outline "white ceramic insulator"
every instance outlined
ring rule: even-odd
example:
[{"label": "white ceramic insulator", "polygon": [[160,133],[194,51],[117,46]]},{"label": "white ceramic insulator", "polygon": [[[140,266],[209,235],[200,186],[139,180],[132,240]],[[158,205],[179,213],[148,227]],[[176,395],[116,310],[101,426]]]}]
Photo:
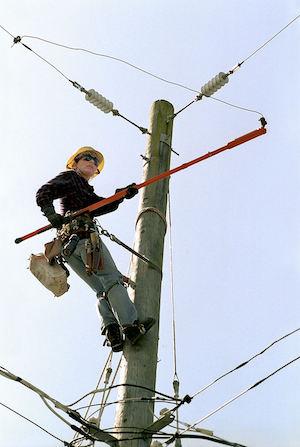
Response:
[{"label": "white ceramic insulator", "polygon": [[221,72],[220,73],[204,85],[203,85],[201,89],[201,93],[206,96],[210,96],[213,94],[222,87],[229,81],[228,77],[225,73]]},{"label": "white ceramic insulator", "polygon": [[85,94],[85,99],[105,113],[110,113],[113,109],[113,103],[111,102],[96,91],[94,89],[90,89],[86,95]]}]

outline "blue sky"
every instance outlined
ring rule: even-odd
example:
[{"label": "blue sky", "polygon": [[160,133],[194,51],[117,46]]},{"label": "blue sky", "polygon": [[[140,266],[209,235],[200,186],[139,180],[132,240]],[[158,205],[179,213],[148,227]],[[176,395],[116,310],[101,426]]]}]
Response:
[{"label": "blue sky", "polygon": [[[299,233],[299,69],[299,19],[243,65],[214,97],[263,113],[269,123],[267,135],[175,175],[171,180],[172,230],[174,257],[178,371],[182,394],[192,394],[219,375],[242,362],[277,338],[299,327],[300,252]],[[72,273],[69,293],[56,301],[27,270],[29,254],[40,252],[53,233],[44,234],[15,246],[14,239],[47,223],[35,204],[35,193],[39,186],[62,170],[68,157],[81,145],[93,145],[105,154],[106,168],[93,183],[99,195],[108,196],[117,188],[141,179],[146,137],[120,118],[104,114],[85,101],[84,96],[55,71],[19,44],[12,47],[11,37],[1,30],[1,99],[0,105],[2,153],[1,202],[3,210],[1,220],[1,365],[33,383],[66,404],[94,388],[109,352],[102,344],[93,293]],[[161,76],[197,89],[221,71],[227,71],[246,57],[300,13],[297,1],[216,1],[211,3],[199,1],[63,1],[58,6],[51,1],[1,0],[1,24],[13,34],[37,36],[64,44],[88,49],[123,59]],[[295,363],[203,423],[217,435],[249,446],[296,447],[299,442],[299,364]],[[109,99],[120,112],[142,126],[147,126],[151,104],[158,99],[169,100],[177,110],[193,99],[195,93],[157,80],[116,61],[56,47],[34,39],[24,38],[23,42],[57,66],[62,72],[88,89],[93,88]],[[173,167],[225,144],[229,141],[260,126],[257,114],[242,111],[205,98],[180,114],[174,122],[173,146],[180,156],[172,155]],[[247,367],[224,379],[180,411],[180,420],[192,423],[299,354],[299,335],[295,334],[270,350]],[[73,435],[69,428],[46,408],[36,395],[16,383],[0,377],[1,401],[37,422],[62,439],[70,441]],[[173,369],[169,261],[169,250],[166,238],[165,264],[162,296],[157,389],[172,394]],[[0,444],[9,447],[49,447],[60,443],[0,406],[1,421]],[[138,201],[136,197],[100,221],[102,225],[130,245],[133,241]],[[121,271],[127,274],[130,255],[111,242],[106,242]],[[104,413],[103,428],[113,426],[113,407]],[[202,441],[184,440],[183,446],[207,445]]]}]

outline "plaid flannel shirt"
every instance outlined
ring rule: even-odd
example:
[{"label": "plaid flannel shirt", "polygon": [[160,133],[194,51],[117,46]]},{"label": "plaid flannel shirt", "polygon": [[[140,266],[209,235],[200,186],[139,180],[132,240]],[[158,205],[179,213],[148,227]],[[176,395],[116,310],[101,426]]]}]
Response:
[{"label": "plaid flannel shirt", "polygon": [[[99,201],[104,200],[104,198],[95,194],[93,186],[90,185],[87,180],[82,177],[74,171],[71,170],[62,172],[54,178],[50,180],[37,191],[36,198],[37,205],[42,209],[52,205],[54,200],[60,199],[61,211],[62,215],[65,215],[67,211],[75,212],[92,204]],[[116,210],[123,199],[121,199],[92,212],[91,215],[96,216],[102,215]]]}]

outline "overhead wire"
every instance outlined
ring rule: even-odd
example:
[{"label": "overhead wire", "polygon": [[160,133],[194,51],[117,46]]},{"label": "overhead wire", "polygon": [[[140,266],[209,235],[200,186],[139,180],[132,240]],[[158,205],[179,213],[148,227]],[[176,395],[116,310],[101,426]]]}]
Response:
[{"label": "overhead wire", "polygon": [[[200,439],[225,445],[233,447],[246,447],[246,446],[239,443],[231,442],[221,438],[215,437],[210,437],[205,435],[195,434],[185,434],[183,435],[179,435],[174,437],[174,441],[177,439]],[[120,439],[119,438],[118,443],[129,441],[140,440],[145,440],[145,434],[143,433],[142,435],[125,438]],[[160,440],[167,439],[171,436],[167,433],[158,433],[156,434],[151,434],[151,438]],[[171,442],[166,441],[165,445],[167,445]],[[124,433],[128,433],[126,432],[121,432]]]},{"label": "overhead wire", "polygon": [[57,408],[65,413],[71,418],[75,420],[85,427],[90,428],[91,424],[88,423],[79,413],[58,401],[47,394],[43,391],[24,379],[11,373],[6,369],[0,368],[0,375],[4,376],[4,377],[17,382],[23,385],[27,388],[39,395],[43,402],[47,407],[49,409],[57,416],[69,426],[74,430],[82,434],[82,430],[78,427],[71,424],[63,418],[49,405],[48,401],[50,402]]},{"label": "overhead wire", "polygon": [[[7,29],[0,25],[0,27],[14,39],[14,43],[21,43],[26,48],[31,51],[37,56],[48,64],[58,72],[74,86],[87,95],[90,93],[76,82],[70,79],[60,70],[25,44],[21,42],[21,38],[28,38],[41,40],[41,41],[71,50],[82,51],[98,56],[105,57],[123,63],[160,80],[183,88],[187,90],[192,91],[198,94],[195,100],[193,100],[173,115],[173,119],[190,106],[204,97],[206,97],[224,104],[247,112],[259,114],[263,117],[261,112],[248,108],[236,105],[223,100],[202,94],[199,91],[186,86],[166,79],[160,76],[154,74],[147,70],[145,70],[125,60],[112,56],[95,52],[82,48],[71,47],[71,46],[61,44],[36,36],[25,35],[14,37]],[[300,15],[298,15],[291,20],[282,28],[270,38],[251,53],[228,72],[227,75],[231,75],[247,61],[268,44],[300,17]],[[120,114],[118,110],[112,110],[113,114],[122,118],[137,128],[143,133],[149,133],[148,129],[138,125],[123,115]]]},{"label": "overhead wire", "polygon": [[82,86],[77,82],[72,80],[67,76],[59,69],[52,63],[31,48],[27,45],[23,43],[20,36],[15,37],[7,30],[1,25],[0,26],[1,28],[11,36],[13,37],[13,45],[19,43],[28,50],[30,51],[50,66],[55,70],[76,88],[86,95],[85,98],[87,100],[98,108],[106,113],[112,112],[113,116],[117,116],[121,118],[132,125],[140,130],[144,134],[151,135],[147,128],[144,127],[137,124],[133,121],[121,114],[117,109],[113,109],[113,104],[93,89],[88,91]]},{"label": "overhead wire", "polygon": [[[282,369],[299,359],[299,357],[297,357],[272,373],[235,397],[213,412],[208,415],[204,418],[194,424],[194,426],[211,415],[223,408],[234,400],[241,396],[266,380],[278,372]],[[276,343],[291,334],[299,330],[300,329],[296,329],[296,330],[277,340],[270,345],[262,351],[254,356],[250,359],[232,370],[224,374],[215,380],[210,384],[196,393],[191,397],[194,397],[199,394],[210,386],[217,381],[234,371],[240,368],[259,355],[260,355]],[[172,82],[146,71],[123,60],[105,55],[96,54],[97,55],[114,59],[127,64],[163,81],[172,84],[182,87],[197,93],[198,91],[190,88],[183,85]],[[239,66],[248,60],[252,57],[259,51],[263,48],[284,30],[300,17],[300,14],[292,20],[284,27],[261,46],[251,53],[248,57],[238,64]],[[37,56],[44,61],[61,74],[64,78],[73,83],[75,81],[72,81],[66,76],[56,67],[26,45],[20,42],[22,45],[31,51]],[[261,116],[263,115],[259,112],[234,105],[221,100],[216,98],[210,98],[219,101],[231,106],[239,108],[243,110],[260,114]],[[13,35],[0,24],[0,27],[12,37],[15,39]],[[1,403],[5,407],[22,417],[23,416]],[[117,385],[112,387],[108,387],[109,390],[117,386],[125,386],[123,385]],[[24,37],[35,38],[34,36],[22,36]],[[90,52],[90,51],[82,49],[76,49],[79,50]],[[56,437],[51,434],[54,437],[60,441],[65,442]],[[44,402],[45,398],[46,397],[40,396]],[[165,396],[170,397],[161,393],[158,393]],[[41,40],[45,40],[46,39],[37,38]],[[42,428],[42,429],[48,433],[50,433]],[[63,45],[56,44],[56,45],[63,46]],[[69,49],[75,49],[74,47]],[[181,110],[183,110],[188,107],[186,107]],[[144,386],[139,388],[145,388]],[[126,385],[129,386],[134,386],[132,385]],[[177,368],[176,366],[175,372]]]},{"label": "overhead wire", "polygon": [[77,400],[68,405],[68,407],[74,406],[86,397],[92,394],[107,391],[105,390],[121,387],[130,387],[142,389],[153,392],[154,393],[162,396],[168,398],[173,401],[178,401],[181,399],[176,399],[172,396],[160,392],[151,388],[135,384],[131,384],[125,383],[127,384],[120,384],[109,386],[111,387],[104,388],[97,390],[93,390],[87,393],[83,396]]},{"label": "overhead wire", "polygon": [[[36,39],[44,42],[53,45],[71,50],[80,51],[88,53],[96,56],[105,58],[113,60],[129,66],[148,75],[157,79],[163,82],[174,85],[192,92],[199,93],[199,90],[192,88],[181,83],[178,83],[144,69],[124,59],[90,50],[88,49],[76,47],[55,42],[48,39],[42,38],[38,36],[24,35],[20,38]],[[287,24],[251,53],[239,63],[231,70],[235,70],[251,58],[262,49],[300,17],[300,14],[299,14],[287,23]],[[13,37],[5,28],[1,26],[7,32]]]},{"label": "overhead wire", "polygon": [[[58,68],[27,46],[21,42],[21,38],[27,38],[36,39],[44,42],[71,50],[82,51],[98,56],[108,58],[125,64],[142,72],[160,80],[177,86],[193,92],[198,93],[197,98],[185,106],[173,115],[173,119],[180,113],[185,110],[191,105],[196,102],[204,96],[216,101],[218,101],[228,106],[236,108],[244,111],[258,114],[262,116],[262,113],[252,109],[236,105],[218,98],[214,98],[210,96],[202,95],[199,98],[199,90],[194,89],[182,84],[174,82],[143,69],[123,59],[81,48],[72,47],[67,45],[60,44],[37,36],[24,35],[21,37],[19,36],[16,38],[6,29],[1,24],[0,27],[12,37],[14,38],[14,44],[19,42],[47,63],[56,70],[77,88],[87,94],[89,93],[77,83],[71,80],[61,72]],[[291,20],[287,24],[251,53],[228,72],[228,75],[232,74],[254,55],[261,50],[282,32],[300,17],[300,15],[298,15]],[[140,126],[122,115],[116,110],[115,110],[113,114],[121,117],[139,129],[143,133],[149,133],[147,129]]]},{"label": "overhead wire", "polygon": [[71,446],[71,444],[63,440],[52,433],[37,423],[15,410],[10,407],[2,402],[0,402],[0,405],[17,415],[27,421],[40,429],[55,439],[61,442],[66,446]]},{"label": "overhead wire", "polygon": [[242,63],[243,63],[247,61],[251,58],[258,52],[263,48],[275,38],[288,27],[295,21],[300,18],[300,14],[299,14],[294,18],[286,25],[270,38],[264,43],[260,46],[247,57],[244,59]]},{"label": "overhead wire", "polygon": [[[248,112],[258,114],[262,117],[264,116],[261,112],[248,108],[233,104],[230,102],[204,94],[199,92],[199,93],[193,101],[189,102],[186,106],[182,107],[179,111],[175,112],[173,116],[173,119],[196,102],[200,100],[204,97],[213,100],[217,101],[231,107],[239,109]],[[288,27],[295,21],[300,17],[300,15],[298,15],[269,39],[254,51],[241,62],[240,62],[227,73],[226,76],[232,75],[238,69],[247,61],[263,48],[277,36]]]},{"label": "overhead wire", "polygon": [[2,29],[13,38],[15,37],[5,28],[0,24],[0,28]]},{"label": "overhead wire", "polygon": [[193,92],[198,93],[198,91],[194,89],[183,84],[172,81],[165,78],[161,76],[155,74],[138,66],[131,63],[123,59],[113,56],[92,51],[87,49],[74,47],[67,45],[62,44],[55,42],[36,36],[27,35],[23,35],[22,38],[26,38],[37,39],[44,42],[61,47],[72,50],[86,52],[93,55],[101,57],[110,59],[127,65],[150,76],[166,83],[174,85]]},{"label": "overhead wire", "polygon": [[245,366],[256,358],[263,354],[272,347],[276,344],[283,340],[299,331],[300,331],[300,327],[290,332],[285,334],[272,342],[260,351],[249,358],[248,360],[244,361],[237,366],[233,368],[219,376],[208,384],[192,395],[191,398],[193,398],[197,396],[225,377],[229,375],[235,371]]},{"label": "overhead wire", "polygon": [[257,114],[263,117],[263,114],[260,112],[256,110],[240,106],[236,105],[224,100],[222,100],[218,98],[210,96],[210,97],[207,98],[224,104],[232,107],[235,108],[248,112]]},{"label": "overhead wire", "polygon": [[[140,397],[138,398],[128,398],[120,399],[113,401],[107,402],[103,404],[106,407],[120,403],[131,402],[137,402],[143,403],[147,402],[164,403],[173,403],[174,405],[174,398],[173,400],[161,398],[149,397]],[[77,407],[76,410],[77,411],[88,408],[90,406],[86,405],[85,406]],[[99,404],[92,404],[91,407],[99,406]],[[91,415],[91,416],[95,414],[98,410]]]},{"label": "overhead wire", "polygon": [[264,382],[269,379],[280,371],[292,364],[300,359],[300,355],[280,367],[265,377],[256,382],[256,383],[245,389],[233,397],[216,408],[193,424],[188,428],[181,432],[180,431],[180,435],[181,435],[187,432],[190,428],[194,428],[197,425],[223,409],[227,406],[234,401],[238,399],[256,387],[260,385]]}]

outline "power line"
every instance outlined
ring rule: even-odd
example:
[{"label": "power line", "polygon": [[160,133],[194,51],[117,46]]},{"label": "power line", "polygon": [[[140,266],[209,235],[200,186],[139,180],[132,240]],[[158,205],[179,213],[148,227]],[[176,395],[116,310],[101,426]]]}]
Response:
[{"label": "power line", "polygon": [[45,432],[52,437],[61,442],[66,446],[71,446],[71,444],[61,439],[55,435],[44,428],[40,425],[23,415],[5,404],[1,402],[0,401],[0,405],[17,415],[27,421],[40,429]]},{"label": "power line", "polygon": [[100,389],[97,389],[87,393],[83,396],[77,400],[66,406],[69,407],[73,406],[78,403],[85,398],[92,394],[98,393],[100,392],[104,392],[108,390],[120,387],[131,387],[141,389],[145,389],[143,390],[154,392],[152,393],[158,394],[169,399],[173,401],[176,401],[181,400],[160,392],[151,388],[134,384],[118,384],[116,385],[112,385],[112,386]]},{"label": "power line", "polygon": [[57,46],[72,50],[86,52],[93,55],[101,57],[110,59],[127,65],[150,76],[155,78],[166,83],[174,85],[196,93],[198,93],[198,91],[194,89],[183,84],[172,81],[162,77],[131,63],[123,59],[113,56],[92,51],[87,49],[74,47],[67,45],[62,44],[55,42],[36,36],[27,35],[23,35],[22,38],[26,38],[37,39],[44,42]]},{"label": "power line", "polygon": [[249,112],[257,114],[263,117],[263,114],[260,112],[255,110],[240,106],[230,103],[226,101],[211,96],[207,98],[210,99],[211,99],[222,103],[231,107],[235,108]]},{"label": "power line", "polygon": [[300,359],[300,356],[298,356],[277,369],[265,377],[233,397],[224,403],[190,426],[190,427],[179,433],[181,435],[187,432],[190,428],[194,428],[197,425],[210,417],[220,411],[234,401],[241,397],[248,392],[261,384],[288,366],[297,361]]},{"label": "power line", "polygon": [[1,28],[8,34],[13,38],[15,37],[5,28],[0,24],[0,28]]},{"label": "power line", "polygon": [[7,30],[1,25],[0,27],[11,36],[13,37],[13,45],[19,43],[28,50],[30,51],[56,71],[75,87],[83,93],[85,93],[85,99],[102,111],[106,113],[112,112],[113,116],[117,116],[121,118],[132,125],[140,130],[142,134],[146,134],[151,135],[147,128],[144,127],[137,124],[123,115],[118,110],[113,108],[113,103],[108,100],[101,95],[96,91],[92,89],[88,91],[76,81],[72,80],[53,64],[39,54],[27,45],[22,42],[20,36],[15,37]]},{"label": "power line", "polygon": [[[138,66],[124,59],[113,56],[106,54],[96,52],[88,49],[75,47],[68,45],[61,44],[47,39],[42,38],[38,36],[27,35],[23,35],[22,38],[36,39],[50,44],[71,50],[80,51],[88,53],[96,56],[110,59],[127,65],[150,76],[162,81],[199,94],[199,90],[190,87],[183,84],[172,81],[161,76],[153,73]],[[282,28],[256,49],[241,62],[236,65],[231,71],[232,73],[238,69],[243,64],[261,50],[300,17],[300,13]]]},{"label": "power line", "polygon": [[243,362],[237,366],[221,375],[215,379],[207,385],[202,388],[197,392],[193,395],[190,397],[194,398],[195,397],[206,390],[214,384],[223,378],[227,376],[237,370],[245,366],[259,356],[263,354],[273,346],[281,341],[286,338],[294,334],[299,331],[300,331],[300,327],[286,334],[275,340],[259,352],[255,354],[247,360]]},{"label": "power line", "polygon": [[295,21],[300,17],[300,14],[299,14],[286,25],[275,34],[258,48],[254,51],[247,57],[245,58],[241,64],[247,61],[263,48],[276,37],[288,27]]},{"label": "power line", "polygon": [[[232,103],[216,98],[211,98],[211,96],[203,95],[199,91],[182,84],[168,80],[149,71],[135,65],[123,59],[117,58],[117,57],[95,52],[87,49],[74,47],[55,42],[36,36],[27,35],[14,37],[14,36],[0,24],[0,27],[14,39],[14,43],[21,43],[26,48],[34,53],[38,57],[45,62],[59,73],[66,79],[73,84],[73,86],[84,92],[88,95],[89,93],[76,82],[71,80],[60,70],[53,64],[41,56],[29,47],[21,42],[21,38],[28,38],[35,39],[54,45],[72,50],[86,52],[93,55],[110,59],[120,62],[162,81],[185,89],[199,94],[198,95],[195,100],[191,102],[174,114],[173,119],[176,116],[195,102],[201,99],[205,96],[225,104],[226,105],[242,110],[258,114],[264,116],[260,112],[247,108],[232,104]],[[261,45],[242,61],[237,64],[228,72],[227,76],[233,74],[238,69],[247,61],[268,44],[300,17],[300,15],[298,15]],[[135,123],[122,115],[116,110],[111,110],[115,116],[119,116],[139,129],[143,133],[149,133],[147,129]]]}]

